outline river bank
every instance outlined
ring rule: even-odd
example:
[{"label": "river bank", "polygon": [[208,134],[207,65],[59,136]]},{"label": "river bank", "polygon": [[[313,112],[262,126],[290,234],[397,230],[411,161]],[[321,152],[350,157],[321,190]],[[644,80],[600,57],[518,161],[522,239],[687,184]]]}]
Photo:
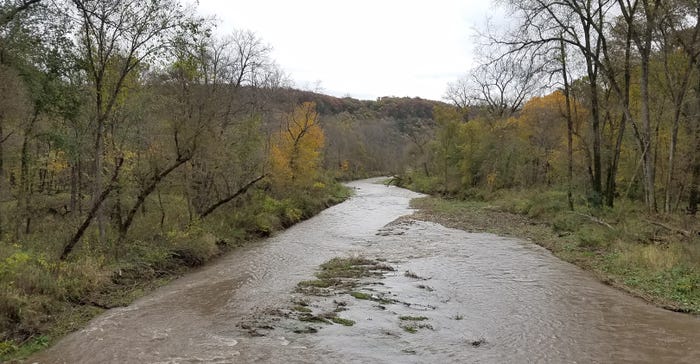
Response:
[{"label": "river bank", "polygon": [[530,242],[486,233],[472,233],[410,218],[409,201],[421,195],[404,189],[384,186],[375,179],[348,183],[356,191],[353,197],[271,237],[243,247],[167,285],[125,307],[113,309],[92,320],[86,327],[63,338],[56,345],[29,358],[30,363],[179,363],[196,362],[219,363],[352,363],[575,362],[660,362],[695,363],[700,354],[697,344],[700,319],[660,309],[600,283],[583,270],[552,255],[549,251]]},{"label": "river bank", "polygon": [[694,236],[686,237],[665,227],[657,226],[635,214],[625,216],[611,212],[604,218],[595,217],[583,212],[569,212],[546,203],[553,196],[540,193],[538,202],[531,199],[516,199],[511,195],[486,201],[454,200],[432,197],[413,199],[411,206],[419,210],[412,216],[419,220],[432,221],[450,227],[473,232],[486,232],[530,240],[544,247],[560,258],[590,272],[604,283],[616,287],[665,309],[700,315],[700,265],[700,239]]},{"label": "river bank", "polygon": [[[353,194],[350,189],[334,183],[315,195],[300,201],[278,201],[258,191],[253,191],[232,215],[221,214],[208,220],[188,225],[181,230],[161,231],[151,227],[159,225],[151,220],[151,226],[139,231],[117,253],[112,243],[101,249],[87,241],[80,246],[76,257],[67,261],[58,261],[46,246],[38,248],[16,244],[10,247],[0,246],[0,288],[5,288],[0,296],[0,362],[16,362],[38,351],[44,350],[69,333],[82,329],[95,317],[111,310],[122,308],[183,276],[197,271],[247,246],[252,245],[301,221],[309,219],[330,206],[343,202]],[[186,217],[186,212],[173,208],[172,213]]]}]

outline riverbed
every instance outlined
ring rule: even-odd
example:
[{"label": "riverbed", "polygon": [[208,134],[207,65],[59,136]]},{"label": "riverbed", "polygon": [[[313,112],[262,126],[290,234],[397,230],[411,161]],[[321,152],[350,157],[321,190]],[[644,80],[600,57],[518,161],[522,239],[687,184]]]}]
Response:
[{"label": "riverbed", "polygon": [[[557,258],[532,242],[446,228],[438,224],[410,219],[409,200],[421,195],[403,189],[382,185],[375,179],[349,183],[356,196],[271,238],[245,246],[199,270],[177,280],[125,308],[112,309],[91,321],[87,327],[64,338],[51,348],[29,359],[29,363],[340,363],[519,363],[530,362],[553,363],[700,363],[700,318],[660,309],[603,284],[584,271]],[[323,297],[306,297],[295,290],[298,282],[312,279],[320,264],[333,257],[361,256],[383,262],[394,270],[364,282],[358,290],[378,299],[357,299],[345,292]],[[314,309],[332,302],[343,307],[339,315],[355,324],[351,326],[322,323],[310,325],[314,330],[297,330],[301,325],[287,314],[293,304],[302,300]]]}]

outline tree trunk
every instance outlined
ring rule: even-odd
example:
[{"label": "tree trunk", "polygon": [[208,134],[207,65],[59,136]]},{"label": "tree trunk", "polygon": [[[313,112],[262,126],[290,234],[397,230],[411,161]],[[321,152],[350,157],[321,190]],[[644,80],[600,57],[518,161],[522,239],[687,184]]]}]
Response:
[{"label": "tree trunk", "polygon": [[601,157],[601,142],[600,119],[600,111],[598,97],[598,92],[595,78],[591,78],[591,103],[592,125],[593,139],[592,152],[593,156],[592,173],[592,184],[593,190],[599,197],[602,196]]},{"label": "tree trunk", "polygon": [[560,49],[562,60],[562,74],[564,85],[565,106],[566,110],[565,114],[567,125],[567,164],[568,162],[567,171],[567,198],[569,209],[573,212],[574,206],[572,193],[573,187],[573,122],[571,110],[570,89],[568,79],[566,57],[566,51],[563,39],[560,42]]},{"label": "tree trunk", "polygon": [[29,218],[28,214],[28,210],[30,199],[30,195],[31,191],[29,177],[29,140],[35,123],[38,118],[38,114],[36,110],[25,130],[21,149],[20,162],[20,173],[17,204],[18,210],[15,223],[15,239],[19,239],[22,233],[23,224],[25,232],[29,224],[25,220]]},{"label": "tree trunk", "polygon": [[[3,147],[5,138],[4,133],[2,126],[3,117],[0,113],[0,202],[2,202],[3,198],[5,184],[4,173],[4,149]],[[0,206],[0,237],[4,234],[3,226],[3,221],[4,217],[3,210]]]},{"label": "tree trunk", "polygon": [[646,202],[647,208],[649,212],[656,212],[655,179],[655,168],[654,157],[652,149],[652,134],[650,108],[649,81],[649,55],[643,53],[641,57],[641,76],[640,80],[641,100],[642,138],[643,144],[643,167]]},{"label": "tree trunk", "polygon": [[[627,114],[623,112],[620,121],[620,125],[618,129],[618,133],[614,149],[612,154],[607,176],[605,196],[606,200],[606,205],[613,208],[616,191],[616,178],[619,167],[619,163],[627,121]],[[623,108],[629,109],[630,101],[630,91],[631,69],[630,59],[631,51],[631,35],[629,31],[626,36],[624,70],[623,81]]]},{"label": "tree trunk", "polygon": [[680,108],[676,108],[675,112],[673,125],[671,139],[669,147],[668,166],[668,170],[666,178],[666,187],[664,203],[664,212],[670,213],[672,209],[672,189],[673,179],[676,147],[678,138],[679,125],[680,113],[681,112]]},{"label": "tree trunk", "polygon": [[156,188],[161,181],[172,172],[192,158],[188,156],[186,157],[178,157],[173,163],[173,164],[160,173],[155,174],[153,178],[150,182],[139,194],[135,203],[129,211],[126,217],[119,227],[119,243],[123,242],[126,236],[136,214],[139,209],[144,203],[146,199]]},{"label": "tree trunk", "polygon": [[[698,211],[698,206],[700,203],[700,131],[696,131],[695,142],[695,156],[692,171],[690,187],[689,202],[688,209],[688,213],[692,215],[696,215]],[[700,127],[696,128],[700,129]]]},{"label": "tree trunk", "polygon": [[159,223],[159,225],[161,232],[164,232],[164,224],[166,216],[166,215],[162,199],[161,194],[160,188],[157,188],[157,191],[158,203],[161,215]]},{"label": "tree trunk", "polygon": [[[95,211],[95,216],[97,220],[99,234],[97,239],[101,244],[105,239],[105,230],[104,215],[101,207],[102,201],[97,202],[101,197],[100,191],[103,191],[103,183],[102,172],[103,166],[102,162],[103,154],[103,141],[104,123],[101,117],[97,121],[97,130],[94,154],[94,179],[92,189],[92,205],[98,207],[97,211]],[[101,100],[97,102],[101,103]],[[98,111],[100,108],[98,105]]]},{"label": "tree trunk", "polygon": [[103,190],[101,192],[93,204],[85,219],[73,236],[65,246],[60,257],[60,260],[64,260],[68,257],[87,229],[94,218],[96,217],[97,213],[101,206],[113,189],[117,187],[117,181],[121,167],[123,164],[123,158],[118,158],[109,185]]},{"label": "tree trunk", "polygon": [[694,150],[695,150],[692,161],[692,165],[691,180],[689,186],[689,194],[688,213],[692,215],[696,215],[698,211],[698,204],[700,204],[700,79],[699,77],[696,92],[696,106],[697,108],[695,117],[694,140]]},{"label": "tree trunk", "polygon": [[80,157],[79,157],[77,161],[77,205],[78,211],[82,216],[83,210],[83,191],[82,168],[82,163]]},{"label": "tree trunk", "polygon": [[[682,110],[688,87],[693,66],[695,62],[695,58],[691,58],[680,85],[671,85],[671,88],[677,88],[677,93],[671,90],[671,93],[674,99],[674,115],[671,139],[669,147],[668,166],[668,170],[666,182],[666,186],[664,206],[664,212],[669,213],[673,210],[672,206],[673,190],[673,181],[675,162],[675,157],[677,146],[680,121]],[[670,85],[673,78],[667,75],[667,79]],[[667,68],[666,74],[669,75],[668,66],[666,66]]]},{"label": "tree trunk", "polygon": [[69,206],[71,214],[75,214],[77,210],[78,190],[78,175],[79,173],[77,161],[73,161],[71,164],[70,190],[70,202]]}]

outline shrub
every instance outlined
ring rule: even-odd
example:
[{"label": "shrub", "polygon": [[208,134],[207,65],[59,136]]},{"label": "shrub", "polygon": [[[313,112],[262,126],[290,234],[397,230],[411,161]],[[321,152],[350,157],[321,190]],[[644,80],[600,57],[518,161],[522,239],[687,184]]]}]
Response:
[{"label": "shrub", "polygon": [[217,243],[217,239],[214,235],[202,231],[196,228],[192,228],[180,233],[173,234],[172,239],[172,253],[174,257],[180,260],[187,266],[198,266],[209,260],[214,256],[220,253]]},{"label": "shrub", "polygon": [[585,225],[575,233],[579,240],[579,246],[583,248],[592,249],[603,248],[609,246],[615,238],[613,233],[608,228],[589,225]]},{"label": "shrub", "polygon": [[586,221],[584,220],[585,218],[579,215],[571,213],[564,212],[554,215],[551,221],[553,230],[558,233],[563,232],[576,232]]}]

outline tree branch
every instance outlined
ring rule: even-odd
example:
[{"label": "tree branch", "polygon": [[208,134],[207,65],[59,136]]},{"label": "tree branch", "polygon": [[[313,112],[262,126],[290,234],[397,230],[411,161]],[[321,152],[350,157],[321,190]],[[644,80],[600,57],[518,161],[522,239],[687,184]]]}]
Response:
[{"label": "tree branch", "polygon": [[251,187],[266,177],[268,175],[264,174],[252,180],[238,190],[234,193],[222,199],[215,203],[199,215],[200,219],[205,218],[221,206],[231,201],[237,197],[243,194]]}]

